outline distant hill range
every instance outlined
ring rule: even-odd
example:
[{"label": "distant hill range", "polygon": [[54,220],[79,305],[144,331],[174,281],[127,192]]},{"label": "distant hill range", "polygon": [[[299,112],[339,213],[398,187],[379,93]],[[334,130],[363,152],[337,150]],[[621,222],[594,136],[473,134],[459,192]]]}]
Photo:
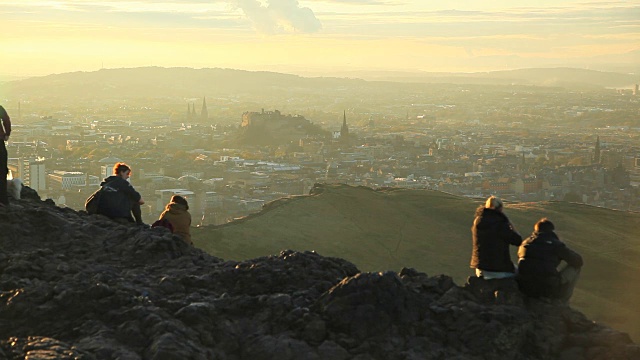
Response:
[{"label": "distant hill range", "polygon": [[[239,260],[274,254],[284,249],[314,250],[325,256],[340,257],[352,262],[363,271],[398,271],[403,267],[412,267],[429,275],[448,274],[459,284],[463,284],[472,271],[469,267],[471,244],[470,230],[475,210],[482,200],[461,197],[435,191],[398,189],[373,190],[368,188],[342,185],[317,185],[311,192],[315,195],[287,198],[267,204],[261,212],[221,226],[210,226],[194,229],[193,237],[197,246],[218,257]],[[585,266],[571,304],[591,318],[630,333],[636,341],[640,339],[640,313],[636,310],[640,299],[640,287],[637,280],[640,269],[640,236],[640,213],[623,212],[568,202],[537,202],[533,203],[508,203],[505,211],[523,236],[530,234],[534,223],[542,217],[548,217],[555,222],[559,238],[584,256]],[[514,246],[512,257],[516,261]]]},{"label": "distant hill range", "polygon": [[361,89],[369,87],[379,89],[382,82],[386,82],[385,89],[391,92],[388,82],[404,83],[479,84],[553,86],[586,88],[625,87],[629,88],[640,81],[640,75],[567,68],[528,69],[477,73],[452,73],[368,72],[344,73],[344,77],[304,77],[295,75],[271,72],[259,72],[230,69],[212,68],[198,69],[182,68],[142,67],[138,68],[106,69],[90,72],[76,72],[50,75],[6,82],[4,86],[7,90],[6,94],[11,97],[31,98],[41,96],[57,98],[82,99],[102,97],[118,98],[141,97],[189,96],[193,94],[207,94],[207,96],[227,96],[240,93],[244,94],[261,93],[268,91],[317,91],[354,88]]},{"label": "distant hill range", "polygon": [[531,68],[525,69],[469,73],[438,73],[424,72],[420,73],[402,72],[361,72],[345,73],[344,76],[353,76],[369,80],[385,81],[406,82],[448,83],[459,84],[511,84],[560,87],[595,88],[630,88],[635,84],[640,83],[640,74],[631,74],[572,68]]}]

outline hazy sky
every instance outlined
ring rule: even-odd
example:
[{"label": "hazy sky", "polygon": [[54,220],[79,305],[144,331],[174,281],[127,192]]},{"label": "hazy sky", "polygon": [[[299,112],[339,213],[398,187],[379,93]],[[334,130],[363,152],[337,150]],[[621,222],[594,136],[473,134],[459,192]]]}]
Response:
[{"label": "hazy sky", "polygon": [[285,72],[366,70],[479,71],[544,66],[569,66],[596,68],[612,65],[631,69],[637,65],[640,52],[640,1],[596,2],[552,0],[524,1],[471,0],[467,1],[397,0],[171,0],[162,1],[132,0],[1,0],[0,5],[1,44],[0,75],[30,76],[81,70],[90,71],[106,68],[150,66],[221,67],[255,70],[272,70]]}]

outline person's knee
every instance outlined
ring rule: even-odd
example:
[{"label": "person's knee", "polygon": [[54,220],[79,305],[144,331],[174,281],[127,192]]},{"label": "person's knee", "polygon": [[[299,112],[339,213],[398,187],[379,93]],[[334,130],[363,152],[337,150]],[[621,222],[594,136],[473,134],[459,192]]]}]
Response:
[{"label": "person's knee", "polygon": [[569,283],[575,281],[578,277],[580,273],[580,268],[570,266],[565,267],[560,273],[561,281],[563,283]]}]

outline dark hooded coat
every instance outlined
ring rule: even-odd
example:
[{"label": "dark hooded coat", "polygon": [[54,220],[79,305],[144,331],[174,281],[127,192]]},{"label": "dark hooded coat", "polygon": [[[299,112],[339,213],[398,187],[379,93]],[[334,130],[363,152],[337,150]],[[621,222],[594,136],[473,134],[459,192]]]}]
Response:
[{"label": "dark hooded coat", "polygon": [[4,108],[0,105],[0,178],[4,181],[0,181],[0,205],[5,205],[9,204],[7,196],[7,182],[3,179],[6,179],[8,172],[7,166],[8,162],[8,155],[6,147],[4,141],[5,135],[11,135],[11,121],[9,116]]},{"label": "dark hooded coat", "polygon": [[133,203],[139,203],[141,196],[128,181],[119,176],[112,175],[108,177],[101,183],[102,191],[98,208],[98,213],[111,218],[125,218],[134,221],[131,212]]},{"label": "dark hooded coat", "polygon": [[473,246],[470,267],[487,271],[498,272],[515,272],[515,268],[511,260],[509,250],[509,245],[519,246],[522,242],[522,238],[520,234],[513,230],[509,220],[505,214],[500,211],[481,206],[476,211],[475,218],[471,229],[472,233]]},{"label": "dark hooded coat", "polygon": [[523,241],[518,251],[518,280],[521,290],[529,296],[535,297],[539,296],[550,297],[556,297],[562,292],[560,274],[557,269],[562,260],[566,261],[568,265],[578,269],[582,267],[583,263],[582,257],[577,253],[567,247],[552,230],[546,232],[535,232]]}]

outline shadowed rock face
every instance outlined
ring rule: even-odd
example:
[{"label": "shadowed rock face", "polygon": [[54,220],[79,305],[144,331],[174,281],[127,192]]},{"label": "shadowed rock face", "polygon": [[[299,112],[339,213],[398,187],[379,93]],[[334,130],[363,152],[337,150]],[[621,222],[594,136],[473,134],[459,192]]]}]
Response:
[{"label": "shadowed rock face", "polygon": [[10,209],[0,208],[0,359],[443,359],[640,359],[640,349],[627,335],[591,322],[580,313],[560,304],[523,298],[514,283],[474,281],[460,288],[447,275],[431,276],[407,268],[398,273],[362,273],[350,262],[309,252],[284,251],[277,255],[240,262],[224,261],[189,246],[163,228],[151,229],[117,224],[103,217],[59,208],[34,196],[12,203]]}]

